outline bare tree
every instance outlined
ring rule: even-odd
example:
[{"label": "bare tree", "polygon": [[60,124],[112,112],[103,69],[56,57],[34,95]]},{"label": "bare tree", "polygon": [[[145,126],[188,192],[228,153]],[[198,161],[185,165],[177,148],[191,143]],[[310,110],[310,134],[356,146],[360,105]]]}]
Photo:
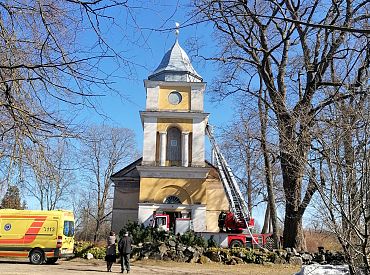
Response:
[{"label": "bare tree", "polygon": [[[277,245],[279,242],[278,238],[277,223],[276,196],[278,186],[273,179],[276,173],[281,174],[272,162],[272,157],[277,153],[271,149],[275,146],[270,146],[267,141],[268,122],[267,117],[268,108],[266,109],[263,103],[259,104],[261,109],[258,115],[248,107],[245,100],[239,98],[236,110],[236,115],[233,122],[224,128],[222,134],[222,148],[226,156],[233,168],[237,178],[242,185],[244,192],[245,190],[249,210],[251,214],[254,207],[266,202],[265,220],[262,229],[262,233],[267,233],[272,232]],[[262,127],[257,127],[260,121]]]},{"label": "bare tree", "polygon": [[325,226],[335,233],[342,247],[350,266],[351,274],[370,274],[370,261],[369,257],[370,249],[370,181],[370,155],[369,151],[370,147],[369,135],[370,131],[369,97],[363,97],[358,100],[354,98],[336,104],[336,108],[331,108],[321,116],[321,126],[316,145],[317,152],[316,156],[320,161],[317,167],[320,171],[320,175],[317,179],[319,187],[319,193],[322,201],[318,206],[319,213]]},{"label": "bare tree", "polygon": [[259,159],[259,152],[256,137],[256,131],[252,128],[253,120],[253,116],[245,112],[241,106],[238,116],[236,116],[233,122],[223,128],[221,138],[222,142],[221,147],[228,161],[233,168],[235,176],[240,183],[244,193],[246,194],[245,197],[250,214],[252,215],[253,209],[261,197],[257,198],[260,192],[260,184],[255,183],[261,181],[259,178],[259,174],[257,170]]},{"label": "bare tree", "polygon": [[112,194],[112,184],[110,177],[116,170],[134,159],[137,155],[136,151],[135,138],[133,131],[125,128],[114,128],[106,126],[97,126],[89,129],[82,147],[81,154],[81,159],[86,180],[85,188],[82,195],[87,198],[89,198],[88,205],[84,208],[93,219],[95,224],[94,241],[98,241],[102,233],[100,228],[106,225],[112,212],[112,202],[110,201]]},{"label": "bare tree", "polygon": [[[120,67],[126,68],[128,74],[132,64],[109,45],[107,37],[119,28],[122,32],[116,32],[124,37],[125,33],[117,22],[128,23],[132,15],[126,0],[109,0],[87,1],[63,0],[59,1],[49,0],[2,0],[0,4],[0,155],[0,161],[6,163],[8,175],[12,175],[11,168],[22,162],[25,152],[37,146],[41,149],[46,139],[52,137],[75,136],[78,132],[72,122],[83,107],[95,108],[95,97],[103,95],[109,91],[113,91],[111,76],[113,71]],[[109,60],[113,60],[110,71],[106,68],[103,72],[100,65]],[[126,21],[122,18],[115,18],[119,15],[128,17]]]},{"label": "bare tree", "polygon": [[25,156],[26,159],[24,168],[25,172],[24,179],[21,185],[32,197],[36,198],[39,203],[41,210],[53,210],[59,207],[63,208],[67,208],[69,200],[68,199],[71,193],[76,186],[76,162],[74,161],[73,148],[71,150],[71,145],[64,141],[54,143],[49,141],[48,144],[48,148],[44,148],[41,150],[36,146],[33,150],[29,150]]},{"label": "bare tree", "polygon": [[[304,176],[312,173],[307,167],[313,136],[313,129],[317,124],[315,118],[324,108],[344,99],[364,93],[361,89],[351,89],[361,85],[368,80],[367,72],[369,67],[368,34],[369,6],[367,1],[333,1],[317,0],[310,2],[288,0],[282,1],[247,1],[239,0],[227,1],[195,0],[196,13],[200,14],[201,20],[207,20],[213,23],[221,47],[219,55],[211,59],[219,61],[224,70],[215,88],[223,97],[239,91],[254,97],[259,97],[260,86],[267,91],[269,108],[273,113],[277,128],[276,132],[279,142],[279,159],[281,167],[285,197],[284,247],[305,248],[302,225],[302,217],[314,194],[318,190],[314,180],[304,181]],[[329,93],[324,93],[325,87],[336,87]],[[334,80],[331,73],[332,68],[337,68]],[[351,64],[347,64],[347,56],[351,56]],[[343,71],[339,68],[351,68]]]}]

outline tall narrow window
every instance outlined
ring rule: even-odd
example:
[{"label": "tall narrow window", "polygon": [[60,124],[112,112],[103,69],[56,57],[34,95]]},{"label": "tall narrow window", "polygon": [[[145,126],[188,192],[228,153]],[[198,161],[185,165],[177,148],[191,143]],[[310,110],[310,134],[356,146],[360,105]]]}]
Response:
[{"label": "tall narrow window", "polygon": [[169,162],[170,167],[171,166],[181,166],[181,133],[179,129],[175,127],[172,127],[168,129],[167,136],[167,148],[166,153],[167,151],[167,155],[166,157]]}]

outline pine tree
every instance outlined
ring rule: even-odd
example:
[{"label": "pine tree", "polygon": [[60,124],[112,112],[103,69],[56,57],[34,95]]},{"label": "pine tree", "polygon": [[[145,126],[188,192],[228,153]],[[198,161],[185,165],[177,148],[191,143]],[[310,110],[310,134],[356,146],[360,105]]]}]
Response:
[{"label": "pine tree", "polygon": [[0,208],[20,209],[21,210],[26,208],[26,203],[24,202],[22,203],[21,201],[19,189],[17,186],[9,186],[9,187],[4,197],[1,202]]}]

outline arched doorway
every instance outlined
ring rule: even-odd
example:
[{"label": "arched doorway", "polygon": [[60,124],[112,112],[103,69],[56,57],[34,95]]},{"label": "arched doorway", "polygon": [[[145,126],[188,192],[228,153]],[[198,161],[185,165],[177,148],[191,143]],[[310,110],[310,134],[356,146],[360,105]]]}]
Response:
[{"label": "arched doorway", "polygon": [[167,134],[167,146],[166,150],[167,154],[166,158],[169,163],[169,166],[181,166],[181,131],[176,127],[172,127],[168,129]]},{"label": "arched doorway", "polygon": [[[169,216],[169,227],[172,232],[175,232],[176,228],[176,219],[181,218],[181,212],[179,211],[167,211],[169,210],[163,212]],[[164,201],[164,204],[182,204],[180,198],[174,195],[171,195],[167,197],[166,198]]]}]

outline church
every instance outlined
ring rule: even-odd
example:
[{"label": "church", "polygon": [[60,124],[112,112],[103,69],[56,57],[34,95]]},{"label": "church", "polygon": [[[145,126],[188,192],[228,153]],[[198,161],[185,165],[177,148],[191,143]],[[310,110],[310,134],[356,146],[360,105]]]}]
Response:
[{"label": "church", "polygon": [[218,232],[218,216],[221,211],[229,209],[228,201],[217,169],[209,162],[205,160],[205,129],[208,121],[209,113],[204,112],[204,92],[207,85],[193,67],[188,56],[181,47],[177,38],[175,42],[165,55],[157,68],[144,82],[146,94],[146,107],[140,114],[144,133],[142,157],[111,176],[114,186],[114,195],[112,219],[112,230],[119,232],[128,221],[138,222],[149,226],[154,213],[162,213],[169,216],[170,228],[174,229],[176,219],[187,219],[191,221],[191,229],[197,232]]}]

